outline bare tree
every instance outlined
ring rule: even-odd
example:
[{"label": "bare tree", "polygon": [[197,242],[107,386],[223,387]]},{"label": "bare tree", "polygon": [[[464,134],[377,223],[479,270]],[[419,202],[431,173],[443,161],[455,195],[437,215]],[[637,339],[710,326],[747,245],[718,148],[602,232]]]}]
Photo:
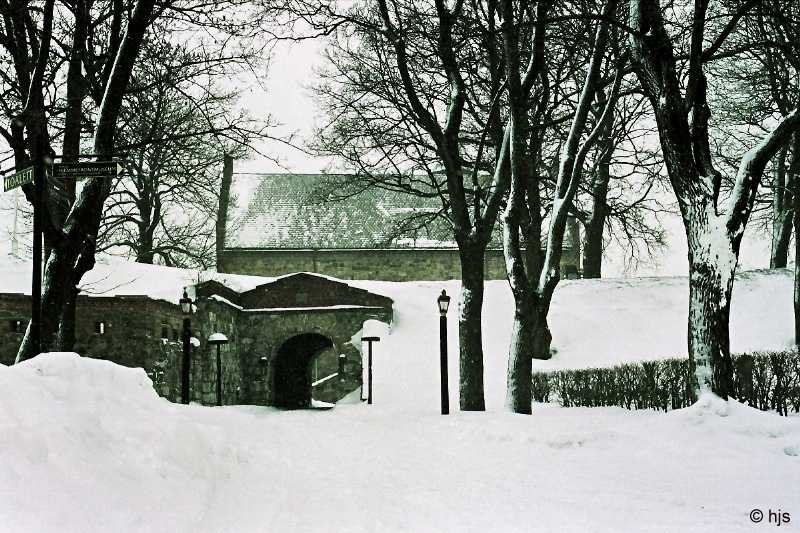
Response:
[{"label": "bare tree", "polygon": [[707,45],[706,32],[709,17],[707,0],[696,0],[691,18],[685,90],[682,86],[673,36],[667,31],[663,9],[659,0],[630,0],[631,47],[636,74],[654,110],[666,166],[686,230],[689,245],[690,289],[688,342],[695,394],[710,390],[724,398],[732,392],[732,368],[729,339],[730,300],[741,241],[766,165],[800,126],[800,114],[795,110],[776,122],[760,141],[741,157],[730,194],[726,199],[720,196],[722,176],[713,163],[709,127],[710,111],[705,64],[716,55],[739,21],[757,1],[753,0],[742,3],[729,17],[721,31]]},{"label": "bare tree", "polygon": [[[651,124],[652,116],[644,98],[629,89],[618,98],[614,114],[608,125],[601,131],[595,146],[587,155],[586,174],[588,179],[581,183],[575,199],[575,216],[581,221],[584,231],[582,251],[582,278],[601,278],[605,249],[614,241],[625,251],[626,261],[634,266],[641,260],[651,258],[657,250],[666,246],[664,231],[659,216],[673,211],[661,201],[664,177],[662,177],[663,161],[659,151],[647,146],[648,141],[655,132]],[[594,121],[598,121],[607,101],[606,91],[602,90],[597,92],[592,110]]]},{"label": "bare tree", "polygon": [[[536,161],[544,141],[543,128],[537,124],[542,106],[528,103],[534,83],[540,79],[539,97],[548,91],[547,64],[545,58],[545,32],[549,2],[536,3],[536,9],[516,9],[511,0],[503,0],[500,5],[503,23],[502,30],[508,92],[509,119],[506,131],[510,139],[509,162],[511,181],[509,197],[503,218],[504,232],[504,248],[508,277],[515,303],[514,323],[509,351],[507,386],[507,407],[517,413],[531,413],[531,357],[549,349],[549,333],[546,323],[554,291],[560,278],[560,263],[567,220],[580,182],[586,155],[602,130],[607,127],[615,104],[621,80],[620,68],[616,71],[613,85],[601,116],[591,133],[582,141],[594,96],[600,88],[603,58],[608,44],[609,27],[606,22],[598,23],[585,76],[571,121],[570,129],[561,151],[544,253],[540,250],[541,226],[540,196]],[[517,28],[525,23],[527,17],[534,27],[529,63],[522,76],[520,43]],[[605,20],[613,17],[617,2],[611,0],[605,4],[602,15]],[[532,107],[535,122],[532,128],[527,115]]]},{"label": "bare tree", "polygon": [[[765,127],[773,116],[787,116],[800,103],[800,85],[797,80],[800,68],[800,8],[794,3],[781,2],[777,0],[762,0],[753,6],[748,16],[742,18],[736,31],[730,35],[726,48],[738,51],[733,57],[721,59],[710,64],[712,95],[717,117],[715,128],[718,132],[715,148],[720,162],[734,173],[738,162],[738,155],[757,142],[767,132]],[[781,147],[769,166],[762,181],[763,186],[756,197],[750,224],[771,238],[770,268],[786,268],[792,232],[793,192],[800,156],[790,143]],[[735,10],[736,4],[729,1],[723,5]],[[722,186],[732,187],[729,179]]]},{"label": "bare tree", "polygon": [[208,62],[178,45],[157,41],[146,44],[121,115],[118,144],[127,152],[124,174],[109,197],[101,227],[99,250],[123,254],[143,263],[163,262],[168,265],[207,268],[215,264],[214,244],[220,182],[220,164],[226,154],[242,158],[253,139],[264,134],[268,120],[256,122],[243,113],[234,110],[238,93],[217,87],[218,76],[213,75],[197,90],[201,77],[207,75]]}]

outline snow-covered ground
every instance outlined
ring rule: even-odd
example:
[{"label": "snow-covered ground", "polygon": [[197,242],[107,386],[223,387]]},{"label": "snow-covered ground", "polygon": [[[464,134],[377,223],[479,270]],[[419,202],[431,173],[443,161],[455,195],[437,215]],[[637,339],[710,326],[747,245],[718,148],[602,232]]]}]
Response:
[{"label": "snow-covered ground", "polygon": [[[49,354],[12,368],[0,368],[0,531],[16,532],[188,532],[561,531],[565,532],[684,531],[721,532],[754,531],[749,515],[752,509],[767,511],[788,511],[793,521],[783,529],[793,530],[800,518],[800,421],[709,398],[692,408],[668,413],[539,406],[530,418],[501,412],[438,414],[435,402],[422,411],[394,401],[384,372],[376,383],[376,403],[371,406],[359,403],[341,404],[331,411],[282,412],[260,407],[208,407],[175,405],[155,396],[143,372],[66,354]],[[431,386],[428,379],[419,379],[416,387]]]},{"label": "snow-covered ground", "polygon": [[[281,411],[255,406],[208,407],[175,405],[156,397],[143,371],[67,354],[48,354],[14,367],[0,367],[0,532],[204,532],[543,531],[588,532],[661,531],[736,532],[768,527],[769,511],[789,512],[792,521],[781,529],[792,530],[800,523],[800,417],[784,418],[708,397],[689,409],[667,413],[536,405],[532,416],[511,415],[501,410],[511,299],[503,282],[489,282],[485,301],[486,388],[488,412],[439,415],[438,326],[435,298],[443,287],[456,296],[459,283],[355,283],[395,298],[395,320],[390,334],[375,345],[374,405],[362,404],[354,397],[327,411]],[[647,279],[564,282],[557,291],[551,320],[558,355],[538,368],[608,364],[621,360],[685,354],[686,278]],[[752,272],[739,276],[733,302],[732,342],[735,350],[784,347],[791,339],[791,276],[787,273]],[[134,288],[125,279],[142,275],[147,267],[105,263],[95,273],[97,284],[146,290],[146,278]],[[451,406],[457,406],[456,306],[450,312]],[[158,272],[156,288],[172,299],[171,283],[181,283],[192,275],[168,269]],[[763,523],[755,526],[748,515],[756,508],[764,513]]]}]

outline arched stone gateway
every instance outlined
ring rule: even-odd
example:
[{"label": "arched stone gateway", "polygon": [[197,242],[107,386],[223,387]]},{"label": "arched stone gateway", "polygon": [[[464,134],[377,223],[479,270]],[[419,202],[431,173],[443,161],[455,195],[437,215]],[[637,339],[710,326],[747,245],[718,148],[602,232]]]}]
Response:
[{"label": "arched stone gateway", "polygon": [[273,360],[273,393],[272,404],[278,407],[293,409],[309,408],[312,404],[312,363],[322,352],[334,346],[331,339],[317,333],[304,333],[290,338],[280,345]]},{"label": "arched stone gateway", "polygon": [[312,399],[334,404],[361,386],[362,364],[360,350],[360,332],[365,321],[376,319],[389,324],[392,319],[392,303],[391,299],[328,277],[305,273],[299,273],[282,277],[243,292],[238,292],[217,281],[208,281],[194,286],[197,311],[192,320],[193,333],[202,343],[192,354],[191,400],[213,405],[216,401],[216,352],[204,342],[212,332],[224,333],[230,341],[222,350],[221,365],[222,404],[245,404],[270,405],[293,409],[311,407]]}]

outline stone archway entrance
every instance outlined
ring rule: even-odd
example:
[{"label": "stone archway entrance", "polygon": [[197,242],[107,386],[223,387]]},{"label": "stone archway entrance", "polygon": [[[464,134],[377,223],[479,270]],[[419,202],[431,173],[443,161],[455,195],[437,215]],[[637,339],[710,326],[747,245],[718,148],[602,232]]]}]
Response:
[{"label": "stone archway entrance", "polygon": [[278,348],[274,361],[274,373],[273,404],[278,407],[290,409],[299,409],[311,407],[311,394],[312,386],[311,363],[320,352],[333,347],[333,342],[328,337],[315,333],[304,333],[292,337],[287,340]]}]

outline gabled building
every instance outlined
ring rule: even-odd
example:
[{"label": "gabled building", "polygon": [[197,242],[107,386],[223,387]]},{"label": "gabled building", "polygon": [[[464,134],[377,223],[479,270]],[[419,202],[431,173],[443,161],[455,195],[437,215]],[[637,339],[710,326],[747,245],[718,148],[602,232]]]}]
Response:
[{"label": "gabled building", "polygon": [[[218,268],[220,272],[272,276],[304,271],[318,273],[344,279],[371,279],[396,281],[459,279],[460,275],[459,253],[448,220],[440,215],[442,205],[438,196],[421,197],[371,187],[350,195],[337,194],[336,183],[348,180],[346,175],[304,174],[265,174],[260,176],[242,176],[242,179],[258,179],[258,184],[241,218],[229,224],[225,246]],[[506,275],[501,240],[502,230],[499,223],[486,254],[485,269],[486,279],[505,279]],[[564,277],[577,277],[580,253],[576,224],[572,223],[566,237],[562,265]]]}]

